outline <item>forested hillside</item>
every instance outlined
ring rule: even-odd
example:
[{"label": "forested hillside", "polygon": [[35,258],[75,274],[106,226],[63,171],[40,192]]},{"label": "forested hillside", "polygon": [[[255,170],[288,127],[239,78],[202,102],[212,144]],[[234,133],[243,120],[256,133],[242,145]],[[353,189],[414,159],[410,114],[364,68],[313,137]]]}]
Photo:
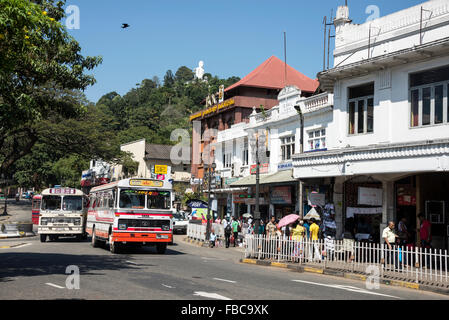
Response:
[{"label": "forested hillside", "polygon": [[69,96],[85,107],[85,111],[73,119],[51,119],[40,123],[39,140],[34,146],[31,153],[16,162],[14,167],[15,171],[14,178],[19,186],[41,189],[50,185],[59,184],[78,188],[82,171],[88,169],[90,158],[100,158],[117,163],[129,161],[129,157],[120,152],[120,144],[144,138],[150,143],[173,144],[170,140],[170,134],[174,129],[183,128],[190,131],[189,115],[203,108],[202,102],[208,94],[217,92],[220,85],[228,86],[238,81],[237,77],[222,79],[206,73],[207,81],[195,81],[193,71],[184,66],[178,69],[174,75],[169,69],[162,80],[157,77],[144,80],[122,96],[114,92],[107,93],[95,103],[87,101],[82,93],[77,91],[71,92]]}]

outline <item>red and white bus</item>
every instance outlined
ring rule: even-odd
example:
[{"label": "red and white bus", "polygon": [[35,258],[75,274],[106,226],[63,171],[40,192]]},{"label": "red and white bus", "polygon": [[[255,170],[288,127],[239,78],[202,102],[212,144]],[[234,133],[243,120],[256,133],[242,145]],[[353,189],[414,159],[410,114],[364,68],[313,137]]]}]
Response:
[{"label": "red and white bus", "polygon": [[168,180],[134,179],[125,179],[92,188],[89,195],[89,205],[86,231],[92,236],[92,246],[97,247],[102,242],[108,242],[111,253],[117,253],[123,245],[129,244],[148,245],[155,245],[159,254],[165,253],[167,244],[171,242],[173,237],[172,214],[172,183]]},{"label": "red and white bus", "polygon": [[32,199],[32,223],[38,226],[39,222],[40,206],[42,197],[41,195],[34,195]]}]

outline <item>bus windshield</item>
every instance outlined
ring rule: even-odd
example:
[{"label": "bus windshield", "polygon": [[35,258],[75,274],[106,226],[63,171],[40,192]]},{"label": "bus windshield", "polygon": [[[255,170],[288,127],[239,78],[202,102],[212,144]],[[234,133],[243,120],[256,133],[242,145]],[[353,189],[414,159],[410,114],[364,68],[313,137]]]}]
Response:
[{"label": "bus windshield", "polygon": [[120,192],[120,208],[141,209],[170,209],[171,202],[170,191],[148,190],[122,189]]},{"label": "bus windshield", "polygon": [[150,209],[170,209],[170,204],[171,200],[170,196],[170,192],[166,191],[151,191],[147,193],[147,208]]},{"label": "bus windshield", "polygon": [[124,189],[120,190],[120,202],[119,204],[120,208],[140,209],[144,209],[145,207],[145,194],[140,194],[138,190],[132,189]]},{"label": "bus windshield", "polygon": [[48,195],[42,197],[42,209],[45,210],[61,210],[61,197],[59,196],[52,196]]},{"label": "bus windshield", "polygon": [[81,196],[64,196],[63,201],[63,210],[70,211],[81,211],[82,209],[83,200]]}]

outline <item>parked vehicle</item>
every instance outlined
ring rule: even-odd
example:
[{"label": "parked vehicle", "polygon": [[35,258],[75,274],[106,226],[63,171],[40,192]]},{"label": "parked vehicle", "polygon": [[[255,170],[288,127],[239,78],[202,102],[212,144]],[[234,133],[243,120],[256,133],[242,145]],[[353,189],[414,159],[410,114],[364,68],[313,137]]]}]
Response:
[{"label": "parked vehicle", "polygon": [[189,221],[183,215],[178,212],[179,213],[173,214],[173,232],[175,233],[179,233],[186,234],[187,232],[187,228]]}]

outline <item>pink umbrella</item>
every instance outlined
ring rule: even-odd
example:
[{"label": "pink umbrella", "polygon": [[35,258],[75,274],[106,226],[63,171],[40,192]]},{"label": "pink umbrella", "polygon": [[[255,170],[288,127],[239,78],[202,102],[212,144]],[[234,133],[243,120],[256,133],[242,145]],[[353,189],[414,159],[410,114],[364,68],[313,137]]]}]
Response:
[{"label": "pink umbrella", "polygon": [[282,218],[279,222],[278,226],[281,227],[285,226],[292,223],[296,221],[300,218],[300,216],[295,214],[291,214]]}]

